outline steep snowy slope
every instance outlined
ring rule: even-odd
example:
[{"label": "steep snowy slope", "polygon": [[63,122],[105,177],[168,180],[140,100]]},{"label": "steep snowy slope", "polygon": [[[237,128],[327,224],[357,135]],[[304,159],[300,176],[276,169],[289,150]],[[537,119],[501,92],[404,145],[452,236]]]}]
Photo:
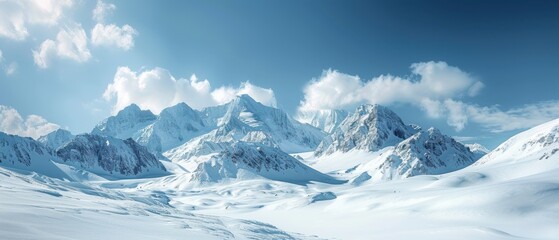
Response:
[{"label": "steep snowy slope", "polygon": [[314,153],[318,156],[331,154],[337,151],[346,152],[353,149],[359,149],[371,151],[376,151],[388,146],[392,146],[414,134],[417,130],[410,126],[405,125],[401,119],[392,111],[384,106],[376,105],[362,105],[356,109],[356,111],[345,119],[336,130],[333,134],[324,138]]},{"label": "steep snowy slope", "polygon": [[377,171],[373,172],[371,176],[377,180],[388,180],[406,178],[418,175],[434,175],[446,173],[458,170],[470,165],[478,159],[476,154],[472,153],[469,149],[449,136],[441,134],[439,129],[431,128],[426,131],[421,131],[401,142],[394,147],[393,151],[383,155],[380,160],[382,162]]},{"label": "steep snowy slope", "polygon": [[56,149],[59,147],[72,140],[75,137],[69,131],[61,129],[58,129],[44,136],[39,137],[37,140],[39,142],[51,149]]},{"label": "steep snowy slope", "polygon": [[57,178],[68,178],[68,176],[55,165],[52,161],[57,159],[57,157],[50,154],[49,149],[33,139],[21,137],[0,132],[0,167],[3,167],[11,169],[22,170],[28,172],[35,172],[47,176]]},{"label": "steep snowy slope", "polygon": [[236,142],[227,149],[212,157],[207,161],[200,164],[194,172],[191,181],[198,182],[218,182],[227,179],[245,179],[259,176],[273,180],[299,184],[305,184],[311,181],[334,183],[342,183],[305,165],[291,156],[276,148],[269,147],[261,144],[240,142]]},{"label": "steep snowy slope", "polygon": [[63,163],[68,164],[83,169],[102,176],[122,178],[159,176],[166,174],[164,166],[144,147],[138,144],[132,139],[123,140],[115,138],[90,134],[82,134],[76,136],[73,140],[56,150],[56,154],[61,158]]},{"label": "steep snowy slope", "polygon": [[136,139],[139,131],[155,121],[157,117],[149,110],[142,110],[135,104],[131,104],[131,105],[118,112],[116,116],[112,116],[104,120],[95,127],[91,132],[93,134],[113,137],[123,139],[131,138]]},{"label": "steep snowy slope", "polygon": [[316,111],[311,111],[301,112],[298,114],[296,119],[300,122],[308,124],[322,130],[327,133],[333,133],[342,122],[348,115],[348,112],[343,110],[320,110]]},{"label": "steep snowy slope", "polygon": [[542,124],[512,137],[487,154],[476,163],[476,165],[491,164],[513,164],[518,162],[543,160],[551,158],[554,159],[559,159],[559,119],[558,119]]}]

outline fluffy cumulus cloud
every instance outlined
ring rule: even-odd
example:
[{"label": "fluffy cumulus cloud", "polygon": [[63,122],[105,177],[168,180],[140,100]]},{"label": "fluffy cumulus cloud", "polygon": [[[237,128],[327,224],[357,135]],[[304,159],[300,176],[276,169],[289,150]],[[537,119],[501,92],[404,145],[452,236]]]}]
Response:
[{"label": "fluffy cumulus cloud", "polygon": [[61,127],[56,124],[49,122],[40,116],[36,115],[30,115],[24,118],[20,115],[18,111],[13,108],[6,106],[0,105],[0,131],[10,134],[18,135],[27,137],[31,137],[35,139],[39,137],[47,134]]},{"label": "fluffy cumulus cloud", "polygon": [[41,68],[47,68],[50,63],[50,59],[54,56],[73,60],[79,62],[86,62],[92,57],[87,45],[87,37],[83,28],[79,25],[75,24],[74,26],[63,29],[60,30],[57,35],[56,40],[48,39],[42,42],[38,49],[32,51],[35,64]]},{"label": "fluffy cumulus cloud", "polygon": [[134,45],[134,37],[138,34],[136,30],[129,25],[124,25],[120,27],[113,24],[106,25],[99,23],[97,23],[91,32],[91,41],[93,45],[104,46],[115,46],[125,50],[131,49]]},{"label": "fluffy cumulus cloud", "polygon": [[559,102],[552,102],[536,103],[505,111],[496,106],[487,107],[468,103],[463,100],[480,94],[484,84],[457,67],[451,66],[444,62],[422,62],[412,64],[410,68],[412,74],[407,77],[400,77],[389,75],[382,75],[366,81],[357,76],[347,74],[334,70],[325,70],[320,78],[312,80],[304,89],[304,98],[301,102],[298,110],[300,115],[315,111],[333,109],[347,109],[363,103],[391,105],[397,103],[415,106],[423,110],[429,118],[446,118],[448,124],[457,131],[461,131],[471,122],[476,123],[493,132],[500,132],[527,128],[555,118],[559,117]]},{"label": "fluffy cumulus cloud", "polygon": [[116,9],[116,6],[114,4],[104,3],[105,2],[98,0],[96,6],[92,12],[93,18],[94,20],[98,22],[103,22],[106,16],[111,13]]},{"label": "fluffy cumulus cloud", "polygon": [[51,26],[56,25],[63,15],[65,9],[69,8],[74,2],[70,0],[16,0],[12,1],[0,1],[0,36],[15,40],[24,40],[29,36],[28,29],[28,25],[40,25]]},{"label": "fluffy cumulus cloud", "polygon": [[422,62],[411,65],[412,76],[405,78],[389,75],[382,75],[365,82],[360,77],[347,74],[334,70],[326,70],[319,79],[312,80],[304,89],[304,99],[301,103],[299,109],[303,111],[310,111],[351,107],[357,104],[368,103],[384,104],[401,103],[408,103],[420,105],[424,102],[464,95],[465,94],[476,95],[484,85],[473,78],[467,73],[456,67],[450,66],[444,62]]},{"label": "fluffy cumulus cloud", "polygon": [[127,106],[134,103],[145,109],[149,109],[155,113],[159,113],[163,109],[181,102],[185,102],[190,106],[198,109],[209,106],[221,104],[229,101],[237,95],[243,94],[247,94],[251,96],[257,101],[270,106],[276,106],[276,101],[272,89],[265,89],[246,82],[241,84],[240,88],[223,87],[213,90],[208,80],[200,80],[194,75],[187,79],[183,78],[175,78],[168,70],[161,68],[156,68],[139,72],[133,71],[127,67],[119,67],[115,75],[112,83],[108,85],[102,97],[109,102],[114,100],[113,113],[115,113]]}]

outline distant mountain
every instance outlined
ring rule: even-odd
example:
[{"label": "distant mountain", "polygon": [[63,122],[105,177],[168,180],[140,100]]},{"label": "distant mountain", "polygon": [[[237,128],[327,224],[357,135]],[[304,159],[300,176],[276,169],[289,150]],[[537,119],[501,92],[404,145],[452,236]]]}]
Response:
[{"label": "distant mountain", "polygon": [[353,149],[358,149],[372,151],[376,151],[388,146],[393,146],[417,132],[416,128],[404,124],[397,114],[384,106],[376,105],[370,105],[366,104],[358,107],[355,112],[348,116],[332,134],[324,138],[318,147],[315,152],[315,156],[328,155],[334,152],[346,152]]},{"label": "distant mountain", "polygon": [[54,150],[68,142],[72,140],[75,137],[69,131],[61,129],[58,129],[44,136],[40,137],[36,140],[49,148]]},{"label": "distant mountain", "polygon": [[318,110],[316,111],[303,111],[298,114],[296,119],[302,123],[306,123],[312,126],[322,130],[327,133],[333,133],[348,115],[348,112],[344,110]]},{"label": "distant mountain", "polygon": [[56,154],[60,157],[62,163],[74,166],[102,176],[107,176],[121,178],[125,178],[159,176],[166,174],[166,169],[145,147],[138,144],[132,139],[123,140],[111,137],[89,134],[82,134],[76,136],[69,142],[56,150]]},{"label": "distant mountain", "polygon": [[37,173],[51,177],[58,178],[69,178],[66,174],[57,167],[52,161],[57,159],[57,157],[52,155],[49,149],[33,139],[29,138],[6,134],[7,133],[0,132],[0,166],[3,167]]},{"label": "distant mountain", "polygon": [[512,137],[487,154],[478,161],[475,165],[487,165],[514,164],[524,162],[547,160],[559,160],[559,119],[556,119],[540,125],[526,131],[520,133]]},{"label": "distant mountain", "polygon": [[406,178],[418,175],[428,175],[448,173],[468,166],[474,163],[478,159],[477,155],[470,151],[467,147],[448,136],[441,134],[439,129],[431,128],[426,131],[422,130],[396,145],[392,150],[380,156],[380,166],[370,175],[376,180],[388,180]]},{"label": "distant mountain", "polygon": [[135,104],[131,104],[131,105],[118,112],[117,115],[109,117],[104,120],[95,127],[91,132],[93,134],[105,136],[109,136],[122,139],[132,138],[137,139],[139,136],[141,128],[142,129],[153,123],[157,118],[151,111],[147,110],[142,110]]},{"label": "distant mountain", "polygon": [[469,148],[471,152],[473,152],[479,158],[483,157],[485,155],[491,151],[487,149],[487,148],[482,145],[478,143],[475,143],[471,144],[465,144],[465,146]]},{"label": "distant mountain", "polygon": [[244,179],[258,176],[274,180],[300,184],[305,184],[311,181],[333,183],[342,183],[309,167],[279,149],[270,147],[256,143],[236,142],[220,153],[212,157],[207,161],[200,163],[193,173],[191,181],[196,182],[218,182],[229,179]]}]

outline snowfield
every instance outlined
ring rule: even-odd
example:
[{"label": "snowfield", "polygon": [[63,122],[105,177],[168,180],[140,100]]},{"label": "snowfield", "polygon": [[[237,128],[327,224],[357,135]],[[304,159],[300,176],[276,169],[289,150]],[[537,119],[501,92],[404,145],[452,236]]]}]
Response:
[{"label": "snowfield", "polygon": [[[339,124],[340,128],[335,129],[319,143],[315,128],[295,122],[280,110],[268,109],[243,95],[232,103],[198,112],[181,105],[174,106],[166,117],[157,116],[133,106],[104,121],[94,129],[106,135],[87,134],[74,136],[66,132],[56,132],[41,141],[0,133],[0,237],[4,239],[413,239],[559,239],[559,119],[541,125],[514,136],[489,153],[480,145],[465,146],[434,128],[424,130],[414,125],[405,125],[391,110],[378,106],[363,106]],[[329,114],[313,116],[314,122],[334,127],[338,122]],[[166,135],[164,140],[139,142],[117,139],[118,135],[140,139],[156,139]],[[196,125],[181,123],[177,115],[196,120]],[[299,144],[306,152],[292,153],[296,148],[289,144]],[[128,174],[120,177],[107,169],[115,169]],[[325,152],[309,151],[311,147],[321,147]],[[171,145],[178,147],[162,152],[158,151]],[[178,144],[178,139],[191,137]]]}]

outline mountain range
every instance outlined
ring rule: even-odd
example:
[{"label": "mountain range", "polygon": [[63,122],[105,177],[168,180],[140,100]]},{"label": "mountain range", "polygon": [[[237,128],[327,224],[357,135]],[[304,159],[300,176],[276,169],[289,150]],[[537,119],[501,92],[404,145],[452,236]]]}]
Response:
[{"label": "mountain range", "polygon": [[[0,186],[6,198],[0,199],[8,216],[18,216],[28,222],[50,220],[65,225],[96,222],[92,228],[113,229],[105,223],[109,219],[129,228],[154,225],[170,234],[171,238],[184,235],[204,239],[315,239],[319,237],[280,231],[273,226],[259,222],[193,214],[191,212],[239,214],[234,216],[276,221],[294,230],[304,222],[321,221],[329,227],[320,231],[329,232],[336,227],[338,218],[348,213],[358,225],[343,227],[359,233],[368,232],[369,220],[379,218],[373,225],[376,231],[390,232],[389,236],[446,236],[450,232],[459,235],[464,227],[484,221],[483,226],[467,232],[466,238],[505,239],[518,237],[512,233],[525,223],[514,221],[525,216],[534,216],[540,224],[533,226],[536,232],[555,233],[558,191],[556,177],[559,170],[559,119],[540,125],[514,136],[491,151],[478,144],[463,144],[433,127],[424,128],[404,122],[395,112],[381,105],[360,105],[353,112],[337,111],[310,112],[294,119],[280,109],[265,106],[246,95],[240,95],[227,104],[196,110],[183,103],[164,109],[157,115],[134,104],[103,120],[88,133],[75,134],[61,128],[37,139],[0,133],[0,177],[5,184]],[[395,217],[412,227],[411,235],[395,233],[375,226]],[[430,220],[449,227],[431,232],[429,227],[413,219],[426,215]],[[42,206],[30,212],[18,212],[24,204]],[[68,229],[55,228],[47,230],[67,237]],[[66,212],[80,213],[70,221],[63,220]],[[297,218],[276,216],[286,212],[301,214]],[[9,236],[17,235],[0,227],[0,232]],[[503,220],[512,221],[511,226],[500,224]],[[487,230],[486,225],[506,230]],[[34,223],[31,228],[39,228],[44,225]],[[135,229],[144,235],[148,229]]]}]

